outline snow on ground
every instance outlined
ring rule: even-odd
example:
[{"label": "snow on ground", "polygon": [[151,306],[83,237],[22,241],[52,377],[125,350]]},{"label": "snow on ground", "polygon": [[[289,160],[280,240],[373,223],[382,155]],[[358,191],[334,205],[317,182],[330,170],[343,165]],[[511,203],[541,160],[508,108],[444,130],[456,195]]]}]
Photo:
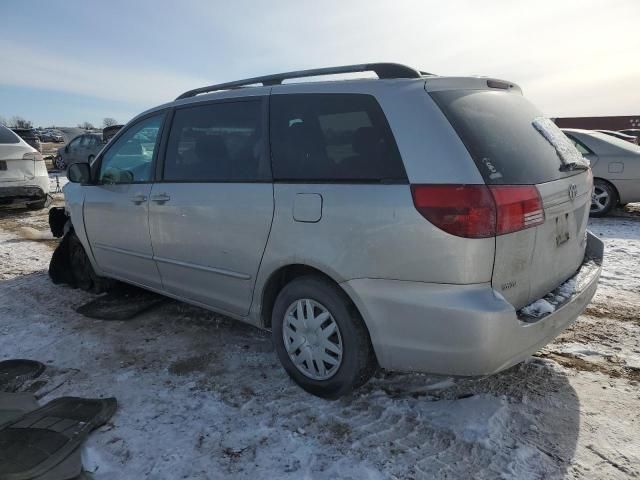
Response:
[{"label": "snow on ground", "polygon": [[640,476],[639,374],[640,326],[638,319],[640,215],[591,221],[593,230],[605,240],[607,251],[602,286],[587,314],[557,340],[530,360],[503,373],[484,379],[444,379],[424,375],[381,373],[352,396],[331,402],[309,396],[293,384],[279,365],[268,334],[212,313],[172,301],[129,322],[92,320],[75,313],[75,308],[93,298],[90,294],[51,284],[45,272],[55,243],[20,239],[18,226],[42,227],[45,213],[0,212],[0,359],[21,357],[42,360],[49,368],[37,385],[41,403],[61,395],[116,396],[120,406],[112,421],[91,435],[83,450],[83,463],[96,479],[197,479],[222,478],[333,479],[492,478],[516,479],[577,478],[632,478]]}]

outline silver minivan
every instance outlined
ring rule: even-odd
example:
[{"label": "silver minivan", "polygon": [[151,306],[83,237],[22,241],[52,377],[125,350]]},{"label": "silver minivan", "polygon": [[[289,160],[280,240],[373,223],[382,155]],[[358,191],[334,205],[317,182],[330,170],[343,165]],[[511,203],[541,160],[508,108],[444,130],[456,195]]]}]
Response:
[{"label": "silver minivan", "polygon": [[[92,268],[79,271],[88,287],[95,287],[102,276],[120,280],[271,330],[275,349],[288,375],[306,391],[328,398],[340,397],[366,382],[377,368],[466,376],[493,374],[526,359],[574,321],[595,294],[603,252],[603,244],[586,230],[592,189],[591,168],[567,138],[526,99],[514,83],[493,79],[436,76],[395,64],[365,64],[266,76],[196,89],[132,119],[91,163],[73,164],[65,191],[66,207],[76,235]],[[372,71],[380,78],[282,83],[297,77]]]}]

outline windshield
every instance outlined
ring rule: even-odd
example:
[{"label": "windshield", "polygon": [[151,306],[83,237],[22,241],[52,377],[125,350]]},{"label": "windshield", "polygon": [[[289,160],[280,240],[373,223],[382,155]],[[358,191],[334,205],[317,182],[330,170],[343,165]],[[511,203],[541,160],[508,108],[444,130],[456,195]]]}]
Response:
[{"label": "windshield", "polygon": [[552,181],[580,173],[586,166],[580,154],[558,128],[521,95],[507,92],[486,90],[431,91],[432,97],[449,120],[469,151],[487,184],[537,184]]}]

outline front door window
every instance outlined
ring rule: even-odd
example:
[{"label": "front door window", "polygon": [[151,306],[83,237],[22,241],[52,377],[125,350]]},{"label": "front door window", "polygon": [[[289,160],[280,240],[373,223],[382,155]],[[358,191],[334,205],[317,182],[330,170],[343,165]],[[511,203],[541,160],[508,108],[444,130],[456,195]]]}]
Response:
[{"label": "front door window", "polygon": [[159,132],[164,117],[163,113],[145,119],[130,127],[107,151],[103,156],[98,177],[99,183],[108,184],[142,183],[151,181],[153,174],[152,165],[159,141]]}]

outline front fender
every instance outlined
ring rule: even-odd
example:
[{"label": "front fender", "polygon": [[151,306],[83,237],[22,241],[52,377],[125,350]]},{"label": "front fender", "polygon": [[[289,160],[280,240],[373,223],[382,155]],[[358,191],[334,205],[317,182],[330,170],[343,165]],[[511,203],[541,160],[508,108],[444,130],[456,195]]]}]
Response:
[{"label": "front fender", "polygon": [[104,274],[98,266],[95,260],[85,228],[84,215],[85,188],[82,184],[68,182],[62,189],[65,197],[65,208],[70,218],[74,229],[77,236],[84,248],[87,255],[96,274],[100,276],[104,276]]}]

